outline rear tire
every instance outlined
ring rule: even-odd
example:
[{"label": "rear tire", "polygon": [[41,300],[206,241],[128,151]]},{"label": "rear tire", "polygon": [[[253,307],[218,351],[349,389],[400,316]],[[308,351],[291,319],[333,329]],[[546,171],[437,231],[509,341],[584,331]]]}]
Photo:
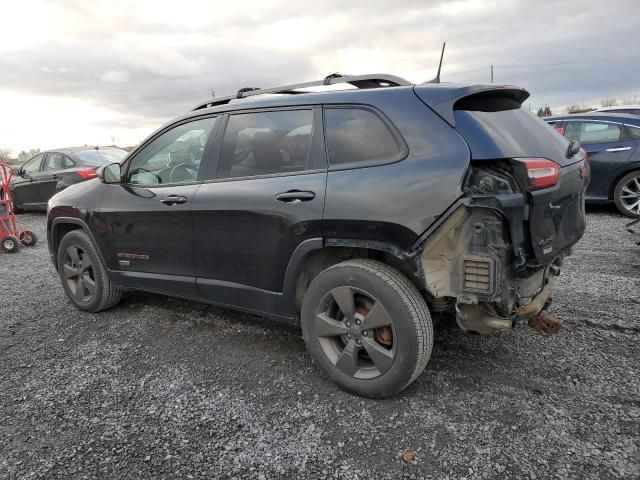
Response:
[{"label": "rear tire", "polygon": [[112,283],[104,266],[101,261],[99,256],[88,235],[81,230],[73,230],[65,235],[60,243],[57,254],[57,260],[58,270],[65,292],[74,305],[81,310],[95,313],[114,307],[121,299],[121,291]]},{"label": "rear tire", "polygon": [[328,268],[315,277],[307,289],[303,301],[301,319],[304,340],[315,363],[336,383],[345,390],[365,397],[382,398],[391,396],[403,390],[417,378],[426,366],[431,354],[433,343],[433,326],[426,302],[413,284],[396,269],[378,261],[357,259],[343,262]]},{"label": "rear tire", "polygon": [[629,173],[620,179],[616,185],[613,196],[616,206],[620,212],[624,215],[632,218],[636,218],[640,217],[640,169]]},{"label": "rear tire", "polygon": [[16,237],[12,236],[7,236],[2,239],[1,244],[3,250],[7,253],[17,253],[20,249],[20,243]]}]

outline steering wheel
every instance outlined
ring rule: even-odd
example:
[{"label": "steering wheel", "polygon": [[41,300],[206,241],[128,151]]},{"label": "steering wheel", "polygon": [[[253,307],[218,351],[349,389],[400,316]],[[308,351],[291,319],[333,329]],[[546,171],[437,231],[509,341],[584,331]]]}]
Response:
[{"label": "steering wheel", "polygon": [[161,177],[153,172],[150,171],[146,169],[139,167],[131,174],[137,174],[140,172],[148,173],[149,174],[157,178],[157,182],[159,184],[163,183]]},{"label": "steering wheel", "polygon": [[177,183],[194,180],[196,179],[198,170],[195,166],[187,163],[183,163],[173,167],[170,172],[169,177],[169,183]]}]

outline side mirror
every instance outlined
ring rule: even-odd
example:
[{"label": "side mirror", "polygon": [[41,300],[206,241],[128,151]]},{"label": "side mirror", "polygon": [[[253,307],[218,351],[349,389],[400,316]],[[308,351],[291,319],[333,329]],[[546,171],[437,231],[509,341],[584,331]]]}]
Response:
[{"label": "side mirror", "polygon": [[121,165],[118,163],[112,163],[98,169],[97,173],[99,178],[103,183],[108,184],[114,184],[121,183],[121,178],[122,174],[121,169]]}]

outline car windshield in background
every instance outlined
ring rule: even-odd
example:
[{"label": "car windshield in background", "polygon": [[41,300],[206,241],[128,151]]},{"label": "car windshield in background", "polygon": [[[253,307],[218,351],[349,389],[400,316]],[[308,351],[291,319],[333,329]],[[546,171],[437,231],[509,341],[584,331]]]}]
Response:
[{"label": "car windshield in background", "polygon": [[98,150],[89,150],[77,152],[75,154],[84,164],[89,165],[100,166],[122,161],[128,154],[126,151],[118,149],[100,149]]}]

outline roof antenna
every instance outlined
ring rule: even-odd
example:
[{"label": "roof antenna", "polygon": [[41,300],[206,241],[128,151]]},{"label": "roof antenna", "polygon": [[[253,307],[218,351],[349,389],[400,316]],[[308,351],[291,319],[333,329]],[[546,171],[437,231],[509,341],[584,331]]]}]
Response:
[{"label": "roof antenna", "polygon": [[438,68],[436,77],[424,83],[440,83],[440,78],[441,70],[443,59],[446,43],[447,42],[443,42],[443,43],[440,60]]}]

